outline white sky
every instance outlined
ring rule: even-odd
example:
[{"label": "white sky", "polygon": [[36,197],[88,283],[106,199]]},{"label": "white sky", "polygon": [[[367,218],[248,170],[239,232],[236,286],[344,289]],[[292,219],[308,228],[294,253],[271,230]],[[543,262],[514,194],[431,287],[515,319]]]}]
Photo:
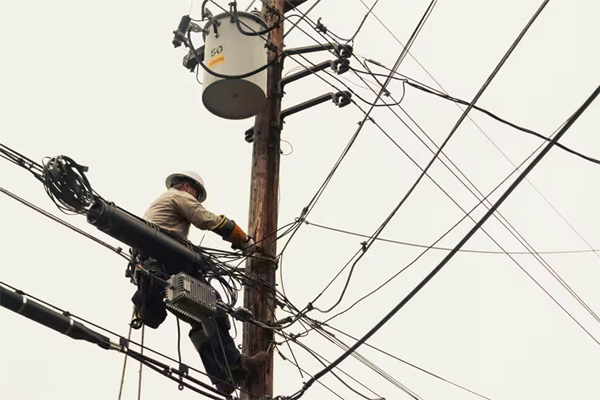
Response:
[{"label": "white sky", "polygon": [[[87,176],[96,192],[139,216],[161,191],[166,174],[189,167],[203,175],[209,194],[206,206],[247,226],[251,148],[242,138],[254,120],[230,121],[213,116],[200,104],[201,87],[180,62],[186,51],[171,47],[172,32],[190,8],[190,1],[0,1],[0,142],[39,162],[46,156],[64,154],[91,168]],[[460,253],[368,343],[491,399],[600,399],[600,347],[506,255]],[[127,334],[133,288],[124,276],[125,263],[120,257],[3,195],[0,199],[0,280],[122,335]],[[600,82],[600,1],[553,1],[547,6],[477,105],[548,136],[582,104]],[[64,337],[5,309],[0,310],[0,399],[117,399],[123,355]],[[540,4],[542,0],[482,1],[440,1],[410,52],[451,95],[470,101]],[[600,249],[600,167],[555,147],[499,210],[537,251],[587,250],[591,249],[552,208],[551,203],[594,249]],[[374,232],[421,172],[372,124],[366,125],[308,220],[315,223],[365,234]],[[288,117],[281,137],[293,146],[293,154],[281,158],[280,226],[294,220],[316,192],[364,115],[354,105],[338,110],[331,103]],[[366,239],[304,225],[286,250],[282,269],[287,296],[300,309],[313,300]],[[429,245],[464,215],[430,180],[424,179],[382,234],[383,238]],[[470,121],[465,121],[447,146],[446,154],[486,195],[515,168]],[[432,250],[380,292],[330,323],[355,337],[361,337],[412,289],[446,254]],[[421,252],[416,248],[377,242],[359,264],[339,309],[345,309],[401,269]],[[596,313],[600,312],[600,254],[588,253],[543,255],[544,259]],[[474,399],[478,397],[366,347],[358,351],[424,399]],[[451,102],[408,88],[402,106],[437,144],[442,143],[461,113]],[[85,218],[62,216],[30,173],[0,159],[0,185],[114,245],[120,245],[85,222]],[[513,163],[521,163],[541,141],[473,111],[469,114]],[[564,290],[530,254],[514,258],[600,342],[600,324]],[[367,10],[359,0],[323,1],[309,14],[342,38],[351,36]],[[391,67],[403,49],[373,16],[369,18],[355,41],[355,52]],[[373,11],[402,42],[406,42],[430,1],[380,1]],[[600,158],[600,103],[597,99],[560,142],[589,156]],[[423,167],[432,155],[388,109],[377,109],[371,116]],[[191,399],[199,396],[145,369],[142,388],[143,399]],[[406,399],[406,394],[351,358],[340,367],[386,399]],[[334,90],[314,76],[287,86],[282,108]],[[472,209],[477,200],[437,161],[430,174],[464,209]],[[172,315],[158,330],[146,330],[146,345],[176,358],[176,326]],[[275,395],[291,395],[306,381],[293,366],[276,356]],[[525,249],[494,219],[483,226],[508,252]],[[314,333],[303,342],[331,361],[342,353]],[[412,59],[407,57],[399,71],[430,86],[436,85]],[[326,309],[338,299],[347,275],[343,275],[314,305]],[[129,360],[124,392],[125,399],[137,398],[137,364]],[[182,361],[202,370],[201,362],[182,329]],[[323,367],[301,349],[293,348],[301,367],[314,374]],[[464,248],[500,251],[481,231]],[[450,248],[473,226],[465,221],[438,245]],[[321,380],[346,399],[359,398],[329,374]],[[287,47],[313,45],[312,40],[297,29],[286,38]],[[328,399],[337,398],[317,383],[303,398]],[[202,242],[209,247],[229,248],[210,232]],[[402,85],[395,81],[388,89],[400,99]],[[323,52],[310,57],[315,63],[331,58]],[[190,238],[197,244],[204,234],[196,230]],[[314,311],[310,316],[324,321],[329,316]],[[199,17],[199,1],[195,2],[191,16]],[[362,85],[350,72],[342,76]],[[369,92],[350,85],[370,100]],[[290,58],[285,70],[298,66]],[[238,9],[245,9],[249,1],[240,1]],[[361,392],[376,397],[354,383]]]}]

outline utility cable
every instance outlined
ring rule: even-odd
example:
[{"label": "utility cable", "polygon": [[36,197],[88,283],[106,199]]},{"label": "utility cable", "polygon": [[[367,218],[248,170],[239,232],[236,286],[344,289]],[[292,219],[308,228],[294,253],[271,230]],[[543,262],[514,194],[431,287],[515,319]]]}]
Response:
[{"label": "utility cable", "polygon": [[[593,249],[593,247],[575,228],[552,204],[529,179],[526,180],[529,184],[542,198],[561,218],[586,245],[591,249]],[[517,167],[515,164],[483,130],[469,115],[470,120],[484,136],[502,155],[513,167]],[[410,53],[409,54],[411,57],[436,84],[441,88],[444,93],[448,94],[444,88],[426,68],[421,64],[419,60]],[[395,40],[400,46],[405,47],[402,43],[378,17],[374,12],[374,16],[384,28]],[[366,9],[370,8],[365,4],[363,0],[360,0]],[[600,257],[600,253],[595,252],[599,259]],[[463,110],[457,103],[457,106],[462,112]]]},{"label": "utility cable", "polygon": [[[295,362],[289,359],[281,352],[277,346],[275,346],[275,348],[280,356],[283,360],[288,362],[299,369],[302,372],[311,377],[312,377],[312,375],[302,368]],[[344,397],[343,397],[321,382],[319,381],[316,383],[318,383],[326,389],[329,390],[332,394],[341,399],[344,400]],[[282,400],[282,396],[278,396],[273,399],[276,400]]]},{"label": "utility cable", "polygon": [[[324,322],[326,323],[349,311],[358,304],[378,291],[388,284],[422,257],[429,249],[429,247],[422,252],[412,261],[379,286],[353,303],[351,306],[329,318]],[[432,247],[439,242],[462,222],[490,196],[499,188],[532,157],[542,146],[537,149],[519,166],[492,190],[480,203],[475,206],[457,222],[432,244]],[[516,263],[527,276],[567,314],[570,318],[595,340],[595,339],[575,317],[570,313],[526,270],[511,256],[509,255],[512,261]],[[490,238],[501,248],[502,248],[491,236]]]},{"label": "utility cable", "polygon": [[[431,246],[382,238],[377,238],[378,241],[401,245],[422,248],[427,248],[432,250],[451,251],[451,248]],[[305,220],[304,223],[308,225],[323,229],[364,238],[369,238],[372,236],[337,228],[330,227]],[[515,255],[532,254],[528,251],[507,251],[509,252],[496,251],[465,249],[461,249],[460,252],[482,254],[504,255],[508,253],[509,254]],[[535,252],[538,254],[574,254],[581,253],[600,252],[600,249],[593,249],[591,250],[579,250],[545,251]]]},{"label": "utility cable", "polygon": [[[359,122],[359,126],[349,142],[322,185],[306,207],[304,208],[300,217],[301,220],[307,217],[316,202],[326,187],[344,158],[353,144],[367,121],[370,120],[370,115],[376,104],[384,93],[386,92],[386,87],[394,73],[390,73],[390,75],[382,87],[373,103],[366,113],[361,122]],[[425,22],[430,14],[437,0],[432,0],[424,15],[410,37],[409,42],[413,42]],[[394,72],[398,69],[407,52],[409,47],[405,47],[399,56],[393,68]],[[292,236],[295,234],[295,231]]]},{"label": "utility cable", "polygon": [[[491,400],[491,399],[469,389],[463,386],[457,384],[444,378],[416,365],[402,359],[390,353],[380,349],[366,342],[364,345],[385,355],[423,372],[442,381],[475,395],[479,397],[487,400]],[[358,339],[332,326],[325,323],[321,323],[322,326],[326,326],[331,329],[345,336],[357,341]]]},{"label": "utility cable", "polygon": [[[354,352],[352,356],[361,363],[371,369],[383,378],[410,396],[416,399],[421,399],[418,395],[375,364],[358,352]],[[319,334],[326,339],[344,351],[348,350],[349,346],[329,332],[325,331],[318,323],[311,321],[310,325],[314,326]]]},{"label": "utility cable", "polygon": [[115,247],[78,228],[59,218],[35,205],[27,201],[13,193],[1,187],[0,188],[0,192],[1,192],[43,215],[80,234],[109,249],[130,262],[131,258],[125,254],[123,252],[121,247]]},{"label": "utility cable", "polygon": [[[295,337],[290,337],[291,341],[311,355],[316,360],[322,365],[325,366],[331,362],[317,352],[308,347],[307,345],[301,342]],[[365,385],[359,380],[353,377],[340,368],[336,368],[340,372],[375,395],[379,399],[383,398],[373,390],[369,388]],[[370,400],[373,400],[353,388],[346,382],[340,377],[336,374],[334,374],[334,377],[350,390],[361,397]]]},{"label": "utility cable", "polygon": [[[443,149],[452,137],[469,112],[487,88],[500,69],[504,64],[515,48],[548,2],[550,0],[546,0],[530,20],[487,79],[466,109],[455,124],[449,134],[430,160],[416,180],[401,200],[367,242],[363,246],[363,251],[354,262],[351,268],[348,279],[349,279],[355,267],[370,248],[376,239],[391,220],[413,191],[427,173],[429,169],[438,158]],[[331,306],[328,310],[321,312],[329,312],[339,304],[342,299],[348,284],[348,281],[340,297],[335,304]],[[387,85],[391,79],[389,76],[383,85]],[[393,69],[395,73],[396,64]]]},{"label": "utility cable", "polygon": [[[137,343],[131,340],[127,340],[127,344],[133,344],[141,348],[140,354],[128,348],[124,349],[125,354],[141,362],[146,366],[179,383],[177,379],[172,376],[173,373],[180,375],[194,383],[210,391],[219,395],[223,395],[223,393],[207,384],[196,379],[181,371],[174,369],[147,356],[142,354],[144,349],[172,362],[176,363],[176,360],[151,348],[144,345],[144,336],[142,331],[142,339],[141,343]],[[26,296],[59,312],[65,315],[108,333],[116,337],[123,338],[123,336],[74,314],[67,311],[16,288],[0,280],[0,285],[7,287],[14,291],[19,295]],[[212,399],[222,400],[222,397],[215,397],[192,386],[184,381],[183,385],[189,389]],[[212,379],[219,379],[188,365],[189,369]],[[243,391],[245,393],[251,395],[249,392]]]},{"label": "utility cable", "polygon": [[380,0],[376,0],[368,11],[363,18],[356,31],[355,32],[347,42],[347,43],[352,42],[353,42],[355,38],[358,34],[362,28],[368,17],[373,11],[373,10],[379,1]]},{"label": "utility cable", "polygon": [[[514,189],[518,184],[550,149],[566,131],[589,104],[597,96],[593,95],[584,105],[556,136],[542,151],[496,203],[490,209],[480,221],[467,235],[421,283],[397,306],[379,323],[345,353],[341,356],[328,367],[319,372],[315,377],[307,382],[300,391],[292,396],[293,400],[300,398],[311,385],[319,378],[327,373],[346,358],[371,336],[423,287],[454,255],[464,244],[483,224]],[[430,162],[411,189],[407,194],[411,192],[441,151],[452,135],[456,130],[469,111],[487,87],[495,75],[532,24],[550,0],[546,0],[535,13],[517,39],[511,46],[506,54],[479,91],[469,106],[461,116],[444,142],[434,157]],[[395,213],[399,207],[398,206],[382,226],[372,237],[376,238],[383,228]],[[403,204],[407,196],[399,204]]]},{"label": "utility cable", "polygon": [[[306,12],[302,13],[300,19],[291,26],[285,33],[283,37],[285,40],[285,38],[302,20],[307,17],[308,14],[319,4],[321,0],[316,0],[313,4]],[[285,2],[293,6],[291,2],[287,0]]]},{"label": "utility cable", "polygon": [[[364,343],[390,319],[439,272],[456,253],[490,217],[522,181],[526,176],[550,150],[554,145],[564,134],[587,108],[600,92],[600,85],[578,110],[574,114],[550,143],[546,145],[536,157],[510,186],[507,190],[494,204],[479,221],[463,238],[455,247],[426,277],[420,284],[416,287],[378,323],[347,351],[326,368],[321,371],[305,384],[302,389],[291,397],[292,400],[296,400],[302,396],[314,382],[337,366]],[[546,0],[538,10],[528,25],[533,21],[550,0]],[[594,339],[599,345],[600,342]]]},{"label": "utility cable", "polygon": [[[600,323],[600,319],[595,313],[585,302],[562,278],[519,232],[499,211],[494,216],[515,238],[553,277]],[[440,153],[445,156],[452,165],[474,189],[474,192],[440,157],[440,161],[467,189],[480,203],[487,207],[490,203],[486,196],[479,190],[445,153]],[[393,114],[412,131],[418,139],[434,154],[434,150],[421,139],[402,119],[394,110],[390,108]],[[410,115],[401,107],[400,108],[431,142],[437,148],[436,144]],[[428,175],[427,175],[459,208],[464,213],[466,213],[469,218],[475,222],[471,216],[445,191]],[[420,168],[420,167],[377,123],[375,123],[390,140],[401,150]],[[485,229],[481,230],[499,247],[504,250],[500,245]],[[525,272],[525,270],[507,251],[503,252]],[[481,195],[483,200],[479,199]],[[530,276],[534,281],[534,277]]]},{"label": "utility cable", "polygon": [[[466,105],[470,104],[467,101],[456,98],[422,84],[414,82],[411,78],[394,78],[414,88],[422,91],[426,93],[432,94],[458,104]],[[487,110],[477,106],[473,106],[473,109],[477,110],[501,123],[523,132],[527,133],[546,141],[550,141],[551,139],[539,133],[527,128],[522,127],[498,116],[495,114]],[[600,160],[583,154],[559,143],[556,146],[570,153],[593,163],[600,164]],[[358,73],[367,74],[375,77],[379,76],[383,77],[387,77],[387,75],[374,73],[370,71],[361,71],[355,68],[350,67],[354,72]],[[370,59],[365,59],[366,62],[372,63],[390,71],[390,69],[375,61]],[[388,105],[392,106],[400,104],[402,100],[401,100],[396,103]]]}]

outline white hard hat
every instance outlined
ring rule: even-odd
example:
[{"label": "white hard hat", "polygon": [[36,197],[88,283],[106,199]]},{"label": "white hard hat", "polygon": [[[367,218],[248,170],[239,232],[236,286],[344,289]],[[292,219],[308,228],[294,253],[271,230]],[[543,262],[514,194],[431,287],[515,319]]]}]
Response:
[{"label": "white hard hat", "polygon": [[178,179],[184,178],[192,181],[200,190],[198,198],[198,202],[202,202],[207,199],[207,194],[202,178],[196,173],[192,171],[183,171],[175,173],[168,176],[165,181],[165,184],[168,190],[173,186],[173,181]]}]

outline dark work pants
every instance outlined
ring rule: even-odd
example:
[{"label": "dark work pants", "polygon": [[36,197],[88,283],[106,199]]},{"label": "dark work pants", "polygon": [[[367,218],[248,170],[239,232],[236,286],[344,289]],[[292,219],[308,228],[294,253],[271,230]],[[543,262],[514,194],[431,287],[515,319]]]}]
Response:
[{"label": "dark work pants", "polygon": [[204,333],[201,325],[193,325],[189,335],[202,360],[206,373],[210,376],[212,383],[216,385],[218,389],[228,392],[231,391],[226,389],[233,380],[233,388],[235,388],[242,377],[241,360],[240,352],[229,333],[229,326],[226,316],[216,316],[216,331],[211,336],[207,337]]},{"label": "dark work pants", "polygon": [[[193,324],[189,335],[202,360],[206,372],[210,377],[212,382],[219,388],[227,387],[222,381],[231,382],[231,376],[236,383],[240,380],[241,368],[241,359],[240,352],[236,346],[229,332],[230,325],[226,314],[215,316],[216,332],[210,336],[202,335],[203,327],[199,324]],[[138,273],[138,289],[132,299],[144,324],[155,329],[166,319],[167,315],[166,307],[164,303],[165,289],[163,284],[144,273]],[[180,272],[185,272],[206,283],[203,278],[194,273],[191,268],[165,268],[159,261],[148,259],[142,264],[145,270],[151,272],[158,271],[157,276],[165,279],[164,273],[170,275]],[[218,292],[216,297],[220,299]],[[231,367],[229,372],[227,366]]]}]

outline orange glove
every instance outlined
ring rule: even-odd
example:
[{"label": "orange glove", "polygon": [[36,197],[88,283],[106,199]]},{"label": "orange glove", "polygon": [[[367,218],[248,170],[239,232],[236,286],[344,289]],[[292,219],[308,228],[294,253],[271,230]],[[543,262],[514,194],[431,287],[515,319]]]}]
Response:
[{"label": "orange glove", "polygon": [[223,239],[232,243],[232,248],[242,250],[243,254],[246,255],[253,253],[255,250],[255,245],[254,240],[247,235],[234,221],[229,219],[221,214],[222,220],[212,231],[223,237]]}]

